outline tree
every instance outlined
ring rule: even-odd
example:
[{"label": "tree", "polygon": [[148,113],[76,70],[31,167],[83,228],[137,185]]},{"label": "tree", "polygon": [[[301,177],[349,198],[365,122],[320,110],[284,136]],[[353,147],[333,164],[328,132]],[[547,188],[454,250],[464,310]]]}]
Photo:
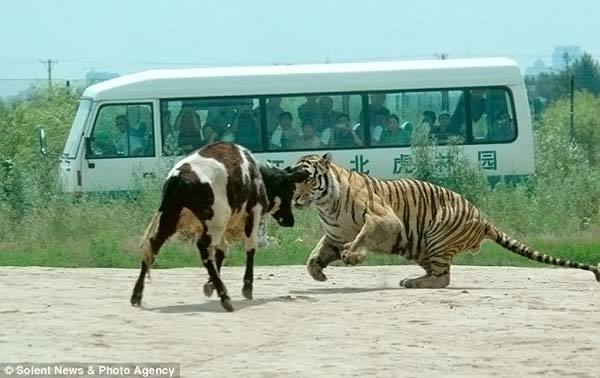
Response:
[{"label": "tree", "polygon": [[526,77],[526,83],[529,90],[530,102],[541,101],[549,103],[553,103],[559,99],[568,97],[570,94],[570,84],[571,76],[573,76],[576,91],[587,91],[595,95],[600,95],[600,66],[589,53],[584,53],[581,57],[560,71],[548,73],[543,73],[535,77],[532,76]]},{"label": "tree", "polygon": [[584,53],[584,55],[574,62],[570,68],[570,70],[574,77],[577,89],[587,91],[595,95],[600,95],[600,66],[589,53]]},{"label": "tree", "polygon": [[[600,97],[585,91],[577,91],[575,95],[574,124],[572,141],[569,128],[570,106],[568,98],[558,100],[546,109],[543,116],[540,137],[536,142],[547,146],[551,151],[545,156],[556,163],[570,160],[564,154],[570,153],[569,148],[580,149],[584,158],[589,162],[592,167],[598,167],[600,163],[600,119],[598,111],[600,107]],[[562,171],[553,165],[549,170],[557,172]],[[576,142],[572,146],[571,142]]]}]

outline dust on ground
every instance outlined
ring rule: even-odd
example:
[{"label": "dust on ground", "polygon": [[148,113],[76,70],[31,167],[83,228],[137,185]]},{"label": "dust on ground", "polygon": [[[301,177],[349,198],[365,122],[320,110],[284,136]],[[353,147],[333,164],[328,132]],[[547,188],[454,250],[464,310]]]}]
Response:
[{"label": "dust on ground", "polygon": [[203,268],[153,270],[144,294],[143,309],[129,306],[129,299],[138,271],[131,269],[78,269],[0,267],[0,362],[181,362],[182,376],[191,377],[259,377],[376,376],[386,377],[495,376],[600,376],[600,287],[591,273],[577,270],[454,266],[451,286],[445,289],[429,290],[402,289],[397,284],[402,278],[422,274],[417,266],[333,267],[326,269],[329,280],[323,283],[313,281],[303,266],[255,267],[254,300],[245,300],[241,295],[243,267],[224,267],[222,274],[237,311],[226,314],[217,298],[203,297],[202,286],[207,276]]}]

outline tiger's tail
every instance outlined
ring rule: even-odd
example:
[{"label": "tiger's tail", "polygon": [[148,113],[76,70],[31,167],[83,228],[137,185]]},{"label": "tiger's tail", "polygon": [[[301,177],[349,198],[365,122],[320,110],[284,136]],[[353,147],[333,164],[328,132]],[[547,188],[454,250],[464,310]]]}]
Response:
[{"label": "tiger's tail", "polygon": [[591,271],[595,276],[596,280],[600,283],[600,263],[596,266],[589,265],[572,261],[553,257],[535,250],[527,246],[521,242],[509,236],[493,225],[488,223],[486,226],[486,235],[487,237],[506,249],[514,253],[532,260],[548,264]]},{"label": "tiger's tail", "polygon": [[141,259],[147,264],[148,268],[148,276],[150,273],[150,268],[154,261],[154,255],[151,243],[150,238],[156,234],[158,227],[161,215],[160,210],[154,214],[143,235],[140,241],[139,247],[140,255]]}]

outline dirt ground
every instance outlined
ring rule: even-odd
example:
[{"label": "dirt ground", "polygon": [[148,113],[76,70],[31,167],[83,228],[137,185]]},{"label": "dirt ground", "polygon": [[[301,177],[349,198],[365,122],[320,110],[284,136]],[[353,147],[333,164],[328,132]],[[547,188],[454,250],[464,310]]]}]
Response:
[{"label": "dirt ground", "polygon": [[313,281],[302,266],[287,267],[255,267],[254,301],[244,300],[241,294],[243,268],[223,267],[223,276],[236,309],[234,313],[224,313],[217,298],[204,298],[201,287],[206,277],[204,269],[153,270],[152,279],[146,286],[143,309],[130,307],[129,298],[138,271],[122,269],[73,269],[0,267],[0,362],[181,362],[183,376],[231,377],[235,376],[252,377],[378,376],[382,377],[515,376],[600,376],[600,286],[589,272],[561,269],[454,267],[451,287],[439,290],[412,290],[397,287],[401,278],[422,274],[417,266],[359,267],[333,267],[326,270],[330,280],[323,283]]}]

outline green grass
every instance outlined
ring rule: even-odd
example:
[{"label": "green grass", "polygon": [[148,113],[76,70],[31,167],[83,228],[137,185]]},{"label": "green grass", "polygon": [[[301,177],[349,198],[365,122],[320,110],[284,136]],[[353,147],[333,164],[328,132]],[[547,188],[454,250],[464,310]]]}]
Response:
[{"label": "green grass", "polygon": [[[51,209],[45,209],[45,213],[31,212],[21,222],[26,231],[12,236],[14,240],[0,241],[0,266],[90,267],[138,268],[139,262],[137,253],[137,242],[152,212],[151,206],[122,199],[98,202],[93,201]],[[296,211],[296,226],[292,228],[280,228],[273,222],[269,222],[269,234],[277,240],[264,248],[260,248],[256,256],[256,265],[304,265],[310,253],[322,235],[319,223],[314,210]],[[543,236],[524,238],[524,242],[533,248],[553,256],[595,265],[600,261],[600,240],[596,240],[593,234],[588,233],[566,238]],[[454,264],[471,265],[524,266],[548,266],[518,256],[488,241],[476,256],[464,251],[455,260]],[[201,265],[195,245],[178,235],[164,245],[156,262],[155,268],[194,267]],[[393,265],[410,263],[401,257],[370,252],[364,265]],[[245,254],[239,244],[233,244],[225,265],[238,266],[245,264]],[[37,222],[43,216],[48,218],[46,222]],[[333,265],[344,265],[340,261]]]},{"label": "green grass", "polygon": [[[135,268],[139,267],[138,252],[138,241],[157,206],[161,183],[157,181],[153,187],[147,188],[135,197],[113,197],[89,196],[75,201],[71,198],[58,196],[34,203],[22,210],[6,206],[8,202],[0,201],[0,266],[104,267]],[[600,240],[596,236],[600,230],[595,221],[583,231],[576,231],[578,218],[574,215],[567,218],[563,210],[554,213],[536,198],[528,198],[522,191],[507,189],[486,194],[486,216],[512,235],[517,236],[531,247],[553,256],[596,265],[600,260]],[[323,234],[314,208],[295,212],[296,224],[294,228],[279,228],[274,221],[269,221],[269,234],[277,241],[264,248],[260,248],[256,256],[256,265],[303,265]],[[455,259],[454,264],[514,266],[545,266],[516,255],[490,242],[485,242],[479,254],[462,253]],[[193,244],[179,236],[168,241],[162,249],[156,263],[155,268],[196,267],[201,265],[197,250]],[[410,263],[401,257],[370,253],[364,265],[392,265]],[[233,244],[225,265],[245,265],[245,255],[239,244]],[[340,261],[333,264],[343,265]]]}]

